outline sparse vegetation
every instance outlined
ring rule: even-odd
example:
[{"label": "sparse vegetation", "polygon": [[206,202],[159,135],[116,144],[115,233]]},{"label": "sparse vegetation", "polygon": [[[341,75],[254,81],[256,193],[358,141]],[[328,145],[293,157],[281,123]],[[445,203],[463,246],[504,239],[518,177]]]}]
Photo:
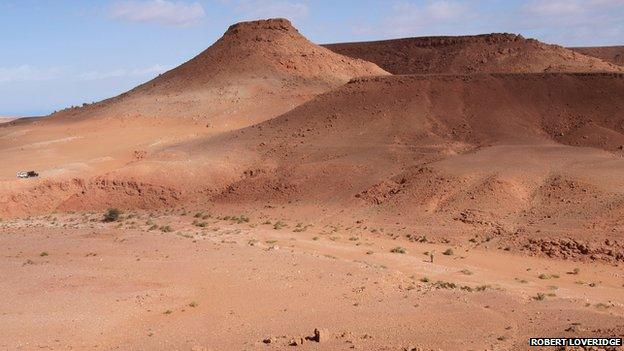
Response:
[{"label": "sparse vegetation", "polygon": [[540,301],[545,300],[546,296],[544,293],[537,293],[537,295],[531,298],[538,301]]},{"label": "sparse vegetation", "polygon": [[119,209],[115,208],[110,208],[105,212],[104,217],[104,222],[114,222],[118,220],[121,214],[121,212]]},{"label": "sparse vegetation", "polygon": [[473,272],[467,269],[463,269],[459,272],[466,275],[473,275]]},{"label": "sparse vegetation", "polygon": [[206,222],[202,222],[195,220],[191,223],[195,226],[200,227],[202,227],[203,228],[208,226],[208,223]]},{"label": "sparse vegetation", "polygon": [[41,257],[49,256],[48,252],[44,252],[46,251],[42,252],[38,255]]},{"label": "sparse vegetation", "polygon": [[303,225],[302,223],[298,223],[293,231],[294,232],[303,232],[307,230],[308,228],[312,226],[313,225],[307,224],[309,225]]},{"label": "sparse vegetation", "polygon": [[166,226],[162,226],[161,225],[160,230],[165,233],[173,232],[173,229],[168,225],[164,225]]},{"label": "sparse vegetation", "polygon": [[280,221],[276,222],[273,226],[273,229],[278,230],[279,230],[287,226],[286,224]]},{"label": "sparse vegetation", "polygon": [[190,303],[189,302],[189,307],[190,307],[194,308],[198,306],[197,302],[193,301]]},{"label": "sparse vegetation", "polygon": [[476,287],[475,290],[479,292],[486,291],[484,290],[488,289],[492,287],[489,285],[480,285]]},{"label": "sparse vegetation", "polygon": [[419,236],[415,234],[408,234],[407,237],[410,241],[415,242],[426,243],[428,242],[428,238],[424,235],[421,235]]},{"label": "sparse vegetation", "polygon": [[231,216],[230,215],[229,220],[238,224],[246,223],[250,221],[249,217],[248,217],[245,215],[242,215],[238,216]]},{"label": "sparse vegetation", "polygon": [[450,248],[449,248],[442,253],[444,255],[450,256],[454,254],[453,250]]},{"label": "sparse vegetation", "polygon": [[574,275],[578,275],[580,273],[580,269],[578,268],[574,268],[572,271],[568,272],[567,273],[567,274]]},{"label": "sparse vegetation", "polygon": [[399,246],[390,250],[390,252],[394,253],[403,254],[404,254],[408,251],[404,248]]},{"label": "sparse vegetation", "polygon": [[436,287],[442,289],[453,289],[457,288],[457,285],[455,283],[443,281],[437,281],[435,284]]}]

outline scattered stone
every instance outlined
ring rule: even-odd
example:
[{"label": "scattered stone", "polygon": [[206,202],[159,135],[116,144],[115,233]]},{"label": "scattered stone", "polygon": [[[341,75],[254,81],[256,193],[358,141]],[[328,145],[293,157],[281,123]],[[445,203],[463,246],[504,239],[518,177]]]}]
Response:
[{"label": "scattered stone", "polygon": [[289,346],[300,346],[304,344],[304,342],[305,338],[299,337],[297,338],[292,338],[289,342]]},{"label": "scattered stone", "polygon": [[315,329],[314,332],[314,338],[313,340],[320,343],[323,342],[325,342],[329,340],[329,332],[325,329]]},{"label": "scattered stone", "polygon": [[276,339],[275,337],[268,337],[263,340],[263,343],[268,344],[275,343]]},{"label": "scattered stone", "polygon": [[580,325],[580,323],[573,323],[564,331],[575,333],[584,331],[584,327],[583,329]]}]

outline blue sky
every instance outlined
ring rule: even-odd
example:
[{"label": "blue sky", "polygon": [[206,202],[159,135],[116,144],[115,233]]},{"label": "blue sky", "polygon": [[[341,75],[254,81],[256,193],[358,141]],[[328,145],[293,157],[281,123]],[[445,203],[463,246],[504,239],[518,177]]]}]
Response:
[{"label": "blue sky", "polygon": [[525,36],[568,46],[624,45],[624,0],[526,0],[331,0],[40,0],[0,0],[0,115],[40,115],[72,105],[95,101],[119,94],[189,59],[206,48],[219,38],[229,25],[238,21],[279,16],[290,18],[303,34],[316,43],[356,41],[427,35],[454,35],[499,32],[519,33]]}]

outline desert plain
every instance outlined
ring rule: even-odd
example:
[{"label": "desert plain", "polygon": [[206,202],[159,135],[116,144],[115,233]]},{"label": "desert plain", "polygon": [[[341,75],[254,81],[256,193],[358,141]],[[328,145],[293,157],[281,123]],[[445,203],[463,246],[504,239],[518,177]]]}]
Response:
[{"label": "desert plain", "polygon": [[[529,350],[530,337],[624,337],[624,47],[566,48],[507,33],[452,37],[421,37],[371,42],[318,45],[309,41],[285,18],[233,24],[217,42],[187,62],[117,97],[39,117],[0,121],[0,350]],[[36,170],[38,178],[16,179],[16,171]]]}]

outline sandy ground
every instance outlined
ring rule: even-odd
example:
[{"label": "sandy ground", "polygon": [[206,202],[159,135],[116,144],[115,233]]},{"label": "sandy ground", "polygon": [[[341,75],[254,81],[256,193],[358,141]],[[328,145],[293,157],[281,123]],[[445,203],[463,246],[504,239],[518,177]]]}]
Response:
[{"label": "sandy ground", "polygon": [[[292,348],[313,350],[344,349],[375,350],[431,349],[436,350],[525,350],[529,336],[624,336],[624,276],[620,266],[595,263],[591,264],[520,256],[502,251],[489,251],[467,245],[451,247],[445,244],[413,243],[366,235],[355,229],[311,223],[291,223],[273,218],[251,218],[201,213],[125,213],[119,222],[103,223],[101,213],[52,214],[48,216],[1,222],[0,233],[0,350],[70,349],[133,350],[243,350]],[[321,330],[321,342],[304,338],[313,336],[315,328]],[[433,252],[434,263],[425,252]],[[442,254],[450,248],[453,254]]]}]

